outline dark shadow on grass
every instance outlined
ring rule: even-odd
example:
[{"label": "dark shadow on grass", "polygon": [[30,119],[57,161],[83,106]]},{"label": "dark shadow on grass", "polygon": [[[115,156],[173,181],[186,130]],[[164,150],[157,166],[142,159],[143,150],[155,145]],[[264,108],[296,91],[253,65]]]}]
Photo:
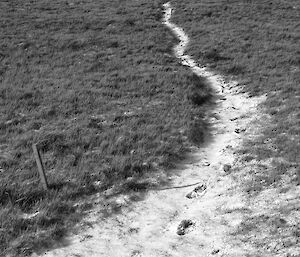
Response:
[{"label": "dark shadow on grass", "polygon": [[211,62],[223,61],[227,60],[231,60],[232,58],[225,56],[221,55],[219,51],[220,50],[218,50],[214,48],[215,49],[212,49],[204,53],[204,58]]},{"label": "dark shadow on grass", "polygon": [[[200,181],[196,183],[177,186],[173,184],[172,180],[161,179],[158,183],[154,183],[142,177],[137,176],[116,186],[116,190],[112,190],[109,194],[105,195],[101,204],[104,208],[98,212],[104,219],[113,217],[117,215],[121,215],[124,211],[123,206],[117,201],[119,196],[124,195],[128,196],[129,204],[124,208],[128,208],[135,202],[144,201],[147,195],[150,191],[173,190],[181,188],[194,186],[202,182]],[[165,170],[166,175],[169,176],[180,175],[188,165],[199,161],[199,154],[194,150],[184,152],[179,161],[173,160],[172,164],[174,168]],[[84,189],[82,192],[77,190],[74,193],[70,192],[69,195],[78,199],[78,197],[84,200],[85,198],[98,192],[105,194],[104,190],[109,189],[109,185],[107,185],[102,188],[91,187],[92,189],[85,192]],[[201,140],[197,140],[199,148],[209,145],[212,140],[212,136],[209,124],[205,124],[205,133],[201,134]],[[66,237],[66,231],[64,231],[60,238],[50,247],[45,248],[49,250],[68,246],[71,242]],[[68,187],[71,192],[75,185],[68,182],[57,182],[50,185],[51,190],[64,190]],[[208,105],[213,109],[213,101]],[[91,204],[89,208],[92,208],[93,204]],[[92,223],[86,225],[92,226]],[[39,253],[43,253],[40,250]]]},{"label": "dark shadow on grass", "polygon": [[49,186],[49,190],[61,190],[62,188],[67,186],[70,185],[70,182],[64,181],[60,181],[62,182],[55,182],[50,184]]}]

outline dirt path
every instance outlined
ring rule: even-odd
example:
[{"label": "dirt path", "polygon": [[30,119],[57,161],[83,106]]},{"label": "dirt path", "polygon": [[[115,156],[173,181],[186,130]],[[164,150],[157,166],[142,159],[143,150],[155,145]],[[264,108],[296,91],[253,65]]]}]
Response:
[{"label": "dirt path", "polygon": [[[256,106],[263,99],[250,98],[245,94],[240,93],[236,82],[225,83],[222,77],[204,68],[198,66],[190,56],[183,54],[189,41],[188,37],[181,28],[170,22],[172,10],[171,5],[168,3],[164,5],[165,9],[164,24],[170,28],[181,41],[174,49],[176,57],[182,60],[182,64],[189,66],[194,73],[207,78],[216,92],[217,98],[216,108],[209,113],[207,118],[212,125],[213,140],[206,146],[196,151],[181,171],[169,178],[174,187],[164,190],[150,191],[143,200],[127,206],[128,196],[117,197],[113,200],[118,203],[122,213],[103,219],[101,201],[90,214],[86,221],[93,222],[93,227],[71,237],[68,245],[48,252],[44,256],[62,257],[71,256],[156,256],[192,256],[243,256],[252,251],[249,247],[242,245],[229,235],[241,222],[245,205],[242,195],[230,174],[235,164],[234,149],[241,144],[244,131],[256,117]],[[192,186],[188,186],[197,182],[199,184]]]}]

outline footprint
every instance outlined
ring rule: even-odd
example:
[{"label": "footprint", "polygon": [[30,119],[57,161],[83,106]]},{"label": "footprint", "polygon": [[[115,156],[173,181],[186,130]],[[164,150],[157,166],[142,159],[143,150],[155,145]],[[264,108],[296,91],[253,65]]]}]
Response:
[{"label": "footprint", "polygon": [[188,219],[189,220],[182,220],[178,226],[177,229],[177,234],[180,235],[184,235],[188,232],[189,232],[191,227],[195,225],[195,221],[194,223],[193,221]]},{"label": "footprint", "polygon": [[193,189],[193,191],[192,191],[185,196],[190,199],[195,198],[196,198],[202,195],[207,188],[208,187],[204,184],[202,184],[198,186]]}]

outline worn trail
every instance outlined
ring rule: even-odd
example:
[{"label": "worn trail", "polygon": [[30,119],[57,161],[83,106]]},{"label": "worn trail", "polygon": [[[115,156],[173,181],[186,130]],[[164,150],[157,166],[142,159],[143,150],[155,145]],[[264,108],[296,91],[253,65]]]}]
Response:
[{"label": "worn trail", "polygon": [[244,200],[230,174],[235,164],[235,158],[234,149],[242,143],[243,133],[256,116],[256,109],[259,99],[251,98],[239,92],[240,89],[235,82],[226,83],[221,76],[214,73],[203,67],[198,66],[192,58],[185,54],[189,39],[182,29],[171,22],[172,6],[168,3],[164,5],[165,10],[163,23],[179,38],[180,42],[174,49],[175,55],[197,75],[207,78],[216,93],[216,106],[206,117],[212,125],[212,140],[207,145],[193,153],[190,160],[183,164],[180,171],[174,171],[174,175],[169,178],[173,186],[164,190],[150,191],[143,200],[130,205],[128,196],[119,196],[114,199],[120,208],[120,214],[110,216],[104,219],[102,215],[100,200],[98,205],[85,221],[93,221],[93,226],[76,235],[71,236],[68,245],[47,252],[45,256],[90,256],[119,256],[176,256],[180,257],[185,256],[246,256],[250,249],[236,241],[229,235],[241,222],[243,215],[242,211],[245,206]]}]

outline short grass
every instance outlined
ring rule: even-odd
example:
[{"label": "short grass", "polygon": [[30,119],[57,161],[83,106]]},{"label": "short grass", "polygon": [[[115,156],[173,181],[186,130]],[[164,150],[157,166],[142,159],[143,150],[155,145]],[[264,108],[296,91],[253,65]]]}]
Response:
[{"label": "short grass", "polygon": [[[78,0],[2,0],[0,4],[0,203],[0,253],[20,256],[27,255],[37,248],[49,246],[66,233],[67,228],[79,221],[85,208],[74,207],[79,198],[121,183],[128,178],[136,180],[170,165],[183,157],[191,144],[201,144],[207,127],[202,118],[209,103],[211,92],[206,82],[192,75],[187,68],[182,67],[172,55],[172,48],[177,41],[161,23],[162,13],[162,1]],[[51,190],[44,192],[40,186],[31,147],[33,143],[37,143],[42,154]],[[26,218],[25,214],[31,214],[36,212],[40,214],[32,218]]]},{"label": "short grass", "polygon": [[[245,92],[251,96],[267,94],[267,98],[263,106],[266,119],[256,125],[260,127],[259,135],[248,140],[239,152],[244,162],[259,161],[262,165],[253,170],[249,180],[245,180],[245,193],[252,197],[271,187],[285,192],[299,184],[300,178],[300,154],[300,51],[299,45],[300,35],[300,2],[296,0],[221,0],[217,1],[209,0],[187,0],[185,1],[173,1],[176,9],[173,21],[183,27],[191,39],[188,51],[198,61],[229,77],[233,77],[242,83]],[[299,237],[299,227],[291,229],[287,225],[279,223],[282,230],[271,231],[273,219],[255,219],[245,221],[241,231],[251,232],[246,226],[255,223],[256,228],[269,226],[270,239],[280,240],[288,236],[293,239],[291,245],[295,245]],[[274,213],[276,217],[299,214],[299,208],[295,205],[279,209]],[[258,237],[254,240],[259,246],[259,250],[266,246],[267,241]],[[290,246],[281,246],[285,249]]]}]

